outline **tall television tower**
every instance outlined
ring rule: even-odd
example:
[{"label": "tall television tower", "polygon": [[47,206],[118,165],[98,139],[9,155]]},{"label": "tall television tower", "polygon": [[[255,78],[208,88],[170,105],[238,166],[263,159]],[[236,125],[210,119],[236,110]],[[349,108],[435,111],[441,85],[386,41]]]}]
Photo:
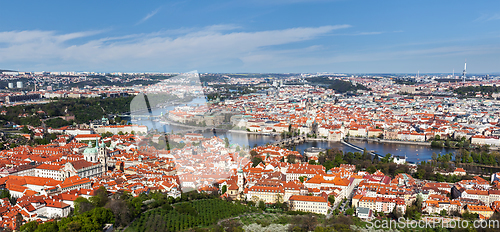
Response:
[{"label": "tall television tower", "polygon": [[463,83],[465,83],[466,73],[467,73],[466,70],[466,62],[465,60],[464,69],[462,75],[463,79]]}]

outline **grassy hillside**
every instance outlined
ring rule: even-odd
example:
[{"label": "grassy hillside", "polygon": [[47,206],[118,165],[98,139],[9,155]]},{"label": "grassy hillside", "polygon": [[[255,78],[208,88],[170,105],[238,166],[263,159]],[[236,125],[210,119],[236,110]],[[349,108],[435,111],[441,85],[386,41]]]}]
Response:
[{"label": "grassy hillside", "polygon": [[221,219],[234,217],[244,213],[260,211],[256,208],[243,205],[238,202],[230,202],[218,199],[210,199],[206,200],[202,200],[187,202],[176,204],[169,208],[162,207],[144,213],[138,218],[127,228],[126,232],[162,231],[182,231],[190,228],[205,227],[213,225]]}]

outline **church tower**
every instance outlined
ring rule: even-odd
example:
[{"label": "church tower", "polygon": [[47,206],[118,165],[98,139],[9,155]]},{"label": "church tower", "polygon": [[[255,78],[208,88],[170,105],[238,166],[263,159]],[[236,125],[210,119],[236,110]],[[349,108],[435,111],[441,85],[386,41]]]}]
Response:
[{"label": "church tower", "polygon": [[105,144],[103,141],[100,145],[97,140],[96,143],[97,143],[98,159],[101,164],[102,164],[103,168],[103,173],[107,172],[108,168],[107,163],[107,158],[108,154],[107,153],[107,149]]},{"label": "church tower", "polygon": [[240,168],[238,168],[237,173],[237,181],[238,191],[239,193],[243,192],[244,186],[244,179],[243,170]]}]

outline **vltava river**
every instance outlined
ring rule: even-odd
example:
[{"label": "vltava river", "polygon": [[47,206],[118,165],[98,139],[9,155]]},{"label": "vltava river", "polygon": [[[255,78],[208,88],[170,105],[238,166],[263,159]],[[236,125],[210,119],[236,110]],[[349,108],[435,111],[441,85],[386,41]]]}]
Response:
[{"label": "vltava river", "polygon": [[[365,148],[370,151],[374,151],[379,154],[382,155],[389,153],[400,156],[406,156],[408,161],[416,163],[423,161],[429,160],[434,152],[443,154],[451,152],[455,153],[454,149],[434,148],[428,146],[382,143],[358,140],[350,140],[350,143],[362,148]],[[231,143],[246,146],[254,147],[255,145],[260,146],[276,141],[279,137],[267,135],[250,135],[243,133],[223,133],[215,134],[212,132],[203,132],[205,137],[217,136],[221,138],[227,137]],[[307,147],[318,147],[327,149],[331,148],[341,150],[347,152],[355,152],[356,150],[350,147],[344,145],[339,142],[317,141],[309,141],[296,146],[296,149],[302,153]],[[140,119],[136,121],[132,121],[133,124],[145,125],[150,129],[155,129],[161,132],[172,132],[185,129],[182,127],[162,124],[161,122],[144,119]],[[157,115],[164,114],[169,111],[174,109],[174,106],[170,106],[165,108],[154,109],[152,112],[153,115]],[[188,104],[205,104],[205,99],[203,98],[195,98]]]}]

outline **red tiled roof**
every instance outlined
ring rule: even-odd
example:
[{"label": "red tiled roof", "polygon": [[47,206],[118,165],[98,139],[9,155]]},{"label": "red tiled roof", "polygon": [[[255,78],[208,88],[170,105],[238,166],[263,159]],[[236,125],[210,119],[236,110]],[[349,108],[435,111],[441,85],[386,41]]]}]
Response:
[{"label": "red tiled roof", "polygon": [[94,164],[85,160],[79,160],[70,162],[72,164],[74,168],[78,170],[81,169],[88,167],[95,165]]},{"label": "red tiled roof", "polygon": [[53,200],[45,200],[46,204],[46,207],[59,208],[65,208],[70,206],[70,205],[65,203],[61,201]]},{"label": "red tiled roof", "polygon": [[312,196],[296,195],[292,195],[289,199],[289,201],[301,201],[318,202],[322,202],[327,203],[327,200],[325,198],[318,196]]},{"label": "red tiled roof", "polygon": [[39,169],[52,170],[59,170],[63,167],[58,165],[40,164],[42,165],[40,165],[37,167],[35,168]]}]

